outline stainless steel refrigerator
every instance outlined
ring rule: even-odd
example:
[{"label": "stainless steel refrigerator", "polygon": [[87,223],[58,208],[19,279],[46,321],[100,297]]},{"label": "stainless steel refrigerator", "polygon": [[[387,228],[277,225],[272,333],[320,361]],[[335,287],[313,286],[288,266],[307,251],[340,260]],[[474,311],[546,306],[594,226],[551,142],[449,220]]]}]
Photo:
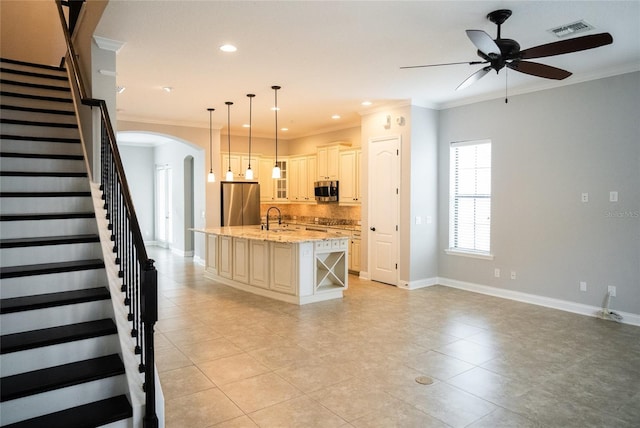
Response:
[{"label": "stainless steel refrigerator", "polygon": [[260,190],[258,182],[231,182],[223,181],[221,184],[221,226],[259,225],[261,223],[260,208]]}]

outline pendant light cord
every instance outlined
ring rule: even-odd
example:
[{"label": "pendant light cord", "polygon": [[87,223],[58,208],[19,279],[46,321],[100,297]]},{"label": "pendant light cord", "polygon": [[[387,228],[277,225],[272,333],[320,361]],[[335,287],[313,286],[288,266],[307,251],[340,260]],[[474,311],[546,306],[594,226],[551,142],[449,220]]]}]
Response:
[{"label": "pendant light cord", "polygon": [[277,168],[278,158],[278,112],[277,91],[282,87],[278,86],[272,86],[272,89],[274,89],[275,97],[275,107],[274,105],[275,113],[275,165]]},{"label": "pendant light cord", "polygon": [[252,100],[254,96],[255,98],[255,94],[247,94],[247,98],[248,96],[250,100],[250,104],[249,125],[249,152],[248,169],[251,169],[251,154],[252,134]]},{"label": "pendant light cord", "polygon": [[230,106],[234,103],[228,101],[224,103],[227,105],[228,109],[228,127],[227,131],[228,135],[228,171],[231,171],[230,164]]},{"label": "pendant light cord", "polygon": [[213,164],[212,157],[212,112],[216,109],[210,108],[209,107],[210,119],[210,173],[213,173],[212,168]]}]

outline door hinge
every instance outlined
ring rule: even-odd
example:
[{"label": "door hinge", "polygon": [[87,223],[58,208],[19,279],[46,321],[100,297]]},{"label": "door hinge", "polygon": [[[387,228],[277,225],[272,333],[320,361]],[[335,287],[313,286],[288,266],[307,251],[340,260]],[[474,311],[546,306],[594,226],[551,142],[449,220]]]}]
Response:
[{"label": "door hinge", "polygon": [[396,152],[397,156],[399,156],[399,149],[396,150],[397,154]]},{"label": "door hinge", "polygon": [[399,190],[397,187],[396,189],[396,193],[398,196],[399,192]]},{"label": "door hinge", "polygon": [[396,231],[398,231],[398,225],[396,225],[395,228]]},{"label": "door hinge", "polygon": [[396,262],[395,267],[396,271],[398,269],[398,265]]}]

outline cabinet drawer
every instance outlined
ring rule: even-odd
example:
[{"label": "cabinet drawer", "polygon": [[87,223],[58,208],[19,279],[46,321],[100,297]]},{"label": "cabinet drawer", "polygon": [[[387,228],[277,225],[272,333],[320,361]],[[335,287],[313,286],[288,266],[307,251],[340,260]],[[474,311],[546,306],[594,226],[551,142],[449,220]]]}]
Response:
[{"label": "cabinet drawer", "polygon": [[348,247],[348,241],[346,240],[332,240],[331,242],[331,246],[332,250],[346,250]]},{"label": "cabinet drawer", "polygon": [[315,245],[316,250],[330,250],[331,248],[331,242],[333,242],[328,240],[324,240],[322,241],[317,241]]}]

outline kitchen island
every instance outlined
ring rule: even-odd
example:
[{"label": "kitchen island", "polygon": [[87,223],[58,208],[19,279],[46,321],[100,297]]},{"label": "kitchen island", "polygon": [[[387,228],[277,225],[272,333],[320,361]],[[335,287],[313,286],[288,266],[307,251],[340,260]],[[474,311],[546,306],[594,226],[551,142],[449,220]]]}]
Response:
[{"label": "kitchen island", "polygon": [[342,236],[337,236],[321,232],[282,227],[270,230],[262,230],[260,226],[233,226],[195,230],[206,235],[206,261],[205,276],[223,284],[245,291],[271,298],[300,305],[343,297],[343,292],[348,286],[348,254],[349,238]]}]

